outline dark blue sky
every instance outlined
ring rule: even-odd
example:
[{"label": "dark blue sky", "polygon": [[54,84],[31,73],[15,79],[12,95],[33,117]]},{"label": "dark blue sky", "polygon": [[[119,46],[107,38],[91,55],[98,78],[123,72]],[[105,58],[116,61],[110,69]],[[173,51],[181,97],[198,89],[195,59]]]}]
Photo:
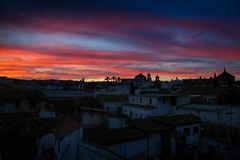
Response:
[{"label": "dark blue sky", "polygon": [[80,0],[1,0],[0,4],[1,8],[1,12],[5,12],[11,10],[16,11],[16,10],[20,11],[23,10],[28,11],[43,10],[51,11],[52,9],[56,9],[66,13],[66,11],[79,12],[89,10],[93,12],[96,11],[102,11],[113,12],[117,11],[122,12],[138,12],[146,14],[150,14],[158,16],[183,17],[192,18],[196,17],[207,18],[211,17],[220,18],[233,18],[240,19],[240,10],[239,12],[240,4],[240,0],[198,0],[200,1],[192,0],[84,0],[86,1]]}]

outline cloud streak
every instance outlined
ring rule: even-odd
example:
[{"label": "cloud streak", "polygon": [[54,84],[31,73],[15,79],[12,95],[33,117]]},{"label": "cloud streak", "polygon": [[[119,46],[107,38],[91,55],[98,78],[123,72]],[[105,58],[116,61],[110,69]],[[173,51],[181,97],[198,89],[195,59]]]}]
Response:
[{"label": "cloud streak", "polygon": [[[173,13],[171,17],[165,13],[151,12],[143,6],[130,10],[131,6],[124,3],[127,7],[127,11],[123,13],[124,6],[120,7],[118,11],[102,11],[96,6],[99,13],[97,14],[85,10],[81,12],[74,10],[71,12],[61,6],[57,10],[57,12],[46,12],[43,7],[38,8],[36,12],[26,10],[16,11],[15,14],[5,11],[1,12],[0,27],[0,74],[12,77],[29,79],[34,78],[47,79],[51,78],[68,79],[79,79],[84,77],[90,80],[95,80],[104,79],[104,77],[113,75],[125,77],[130,77],[140,72],[145,73],[149,72],[160,75],[162,79],[170,79],[175,77],[186,78],[200,76],[212,76],[215,71],[220,72],[224,66],[239,78],[240,44],[240,22],[234,19],[204,18],[193,18],[190,16],[183,16],[177,17]],[[108,7],[115,4],[110,3]]]}]

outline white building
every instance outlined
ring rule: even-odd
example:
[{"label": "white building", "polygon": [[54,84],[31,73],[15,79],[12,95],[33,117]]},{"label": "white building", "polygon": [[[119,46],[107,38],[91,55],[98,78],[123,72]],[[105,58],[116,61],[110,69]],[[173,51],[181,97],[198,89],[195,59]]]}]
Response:
[{"label": "white building", "polygon": [[9,87],[6,86],[2,88],[0,85],[0,113],[9,113],[28,112],[37,112],[37,111],[45,106],[45,99],[44,95],[40,92],[36,90],[29,90],[22,88],[18,89],[14,88],[13,89]]},{"label": "white building", "polygon": [[192,114],[184,114],[180,115],[164,116],[157,117],[153,117],[152,120],[155,122],[171,127],[172,129],[185,136],[185,141],[186,145],[198,144],[200,132],[200,119],[195,116]]},{"label": "white building", "polygon": [[56,127],[49,133],[44,135],[38,142],[38,158],[39,160],[52,159],[66,160],[66,159],[70,160],[74,160],[79,159],[80,153],[79,154],[80,146],[80,142],[82,141],[83,133],[83,129],[78,123],[74,122],[66,122]]},{"label": "white building", "polygon": [[106,126],[108,121],[108,117],[109,113],[101,109],[91,108],[84,108],[82,107],[81,109],[77,109],[75,112],[75,115],[80,114],[81,119],[81,123],[82,125],[87,127],[96,126]]},{"label": "white building", "polygon": [[185,151],[186,149],[196,145],[199,145],[199,140],[201,132],[200,131],[200,119],[195,116],[191,114],[187,114],[183,115],[165,116],[163,116],[150,118],[155,122],[164,125],[171,128],[171,130],[170,134],[164,137],[163,136],[163,140],[168,141],[169,145],[165,147],[169,146],[171,148],[165,148],[165,150],[170,150],[171,154],[173,157],[178,155]]},{"label": "white building", "polygon": [[96,97],[103,105],[105,111],[110,112],[114,114],[121,113],[122,109],[122,105],[127,102],[128,98],[128,95],[124,94],[120,94],[118,95],[97,95],[97,97]]},{"label": "white building", "polygon": [[122,115],[110,115],[108,116],[108,120],[107,127],[110,128],[122,128],[127,127],[127,121],[130,119],[126,116]]},{"label": "white building", "polygon": [[118,155],[124,159],[137,159],[150,157],[154,157],[156,156],[158,152],[158,148],[155,146],[159,144],[160,138],[158,135],[150,137],[149,137],[144,133],[140,131],[134,129],[128,128],[121,128],[119,129],[113,129],[100,131],[96,131],[91,133],[85,133],[86,137],[84,137],[84,140],[88,142],[94,143],[101,148],[103,147],[112,152]]},{"label": "white building", "polygon": [[127,115],[132,118],[144,118],[154,116],[160,116],[165,115],[174,114],[176,110],[176,107],[180,105],[189,104],[190,102],[190,97],[185,95],[162,94],[161,94],[148,94],[144,95],[129,95],[129,99],[127,103],[123,105],[122,110],[123,114]]},{"label": "white building", "polygon": [[[163,151],[166,147],[166,145],[163,140],[163,135],[164,135],[170,132],[170,131],[169,127],[164,126],[149,119],[137,119],[129,121],[129,125],[130,127],[145,133],[149,138],[149,142],[148,151],[149,157],[155,158],[163,154]],[[166,140],[166,137],[165,138]]]},{"label": "white building", "polygon": [[237,127],[240,127],[240,108],[236,106],[229,106],[213,104],[189,104],[185,105],[182,105],[177,107],[177,113],[191,113],[200,118],[202,121],[212,123],[217,123],[226,124],[230,125],[230,124]]}]

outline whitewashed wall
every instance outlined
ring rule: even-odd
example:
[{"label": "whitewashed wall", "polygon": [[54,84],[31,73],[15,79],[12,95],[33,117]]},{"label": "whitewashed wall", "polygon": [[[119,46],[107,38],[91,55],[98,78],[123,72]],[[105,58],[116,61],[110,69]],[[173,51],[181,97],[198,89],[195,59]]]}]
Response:
[{"label": "whitewashed wall", "polygon": [[[136,140],[119,144],[108,146],[108,148],[117,154],[118,154],[126,158],[131,158],[140,154],[145,154],[143,155],[147,156],[147,151],[149,148],[149,157],[155,157],[159,154],[157,153],[161,153],[161,138],[159,134],[153,134],[148,138],[150,139],[145,138],[138,140]],[[149,147],[148,145],[149,143]]]},{"label": "whitewashed wall", "polygon": [[117,113],[119,109],[125,102],[114,102],[108,101],[110,102],[104,102],[104,110],[107,111],[108,111],[112,113]]},{"label": "whitewashed wall", "polygon": [[[150,97],[136,96],[130,95],[129,98],[129,103],[143,105],[148,105],[157,106],[158,100],[158,98]],[[152,102],[150,104],[150,98]],[[142,102],[141,100],[142,98]]]},{"label": "whitewashed wall", "polygon": [[81,124],[85,126],[90,125],[100,125],[104,123],[104,119],[102,114],[101,113],[97,114],[93,112],[92,113],[90,112],[84,112],[83,111],[82,116]]},{"label": "whitewashed wall", "polygon": [[[62,140],[57,140],[56,146],[57,154],[58,159],[63,160],[75,160],[77,159],[79,155],[80,143],[82,140],[83,133],[83,129],[81,127],[80,129],[65,136],[64,136]],[[57,147],[59,146],[60,148]]]},{"label": "whitewashed wall", "polygon": [[[184,133],[184,128],[188,128],[190,129],[190,133],[187,137],[186,135],[186,141],[185,141],[187,145],[196,144],[199,142],[200,130],[200,126],[199,124],[196,124],[192,125],[188,125],[177,127],[176,130],[181,133]],[[198,134],[193,134],[193,127],[195,127],[196,125],[199,129],[199,130]]]},{"label": "whitewashed wall", "polygon": [[132,118],[145,118],[151,116],[153,113],[153,109],[147,109],[139,107],[132,107],[128,105],[124,105],[123,108],[123,114],[124,114],[130,117],[130,116],[132,112]]}]

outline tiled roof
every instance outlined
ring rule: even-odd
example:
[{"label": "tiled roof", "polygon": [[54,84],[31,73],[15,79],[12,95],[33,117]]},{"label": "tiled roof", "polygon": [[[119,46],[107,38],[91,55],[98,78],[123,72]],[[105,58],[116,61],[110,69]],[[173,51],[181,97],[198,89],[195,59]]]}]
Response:
[{"label": "tiled roof", "polygon": [[192,114],[187,114],[183,115],[178,115],[166,116],[152,117],[151,119],[156,122],[162,124],[176,127],[177,126],[187,125],[200,123],[201,122],[200,119]]},{"label": "tiled roof", "polygon": [[14,87],[7,85],[2,85],[1,83],[0,88],[0,100],[16,100],[25,98],[32,99],[43,99],[47,98],[45,96],[40,90],[28,89],[23,88],[19,87]]},{"label": "tiled roof", "polygon": [[169,129],[169,127],[167,127],[158,123],[155,122],[149,119],[134,119],[136,120],[132,120],[129,122],[129,126],[133,128],[137,129],[146,133],[150,133],[159,132],[165,131]]},{"label": "tiled roof", "polygon": [[81,127],[81,125],[75,121],[67,121],[62,123],[61,123],[56,126],[56,127],[51,130],[53,133],[57,138],[61,138],[72,132],[77,129]]},{"label": "tiled roof", "polygon": [[148,136],[142,132],[138,131],[134,129],[128,128],[122,128],[118,129],[111,129],[98,131],[90,132],[85,132],[84,140],[101,145],[105,146],[122,143],[136,140],[144,138]]}]

